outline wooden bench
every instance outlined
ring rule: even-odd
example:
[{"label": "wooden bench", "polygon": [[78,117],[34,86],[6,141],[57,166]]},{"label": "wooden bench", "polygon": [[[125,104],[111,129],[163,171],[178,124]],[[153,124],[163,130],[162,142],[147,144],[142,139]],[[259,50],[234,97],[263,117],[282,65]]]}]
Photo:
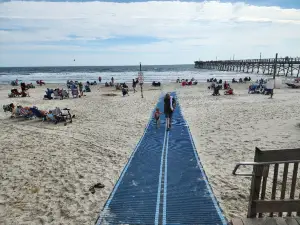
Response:
[{"label": "wooden bench", "polygon": [[[252,176],[247,218],[243,219],[236,218],[231,221],[231,224],[236,225],[300,225],[300,193],[299,186],[297,187],[297,178],[300,181],[298,170],[299,170],[300,156],[300,149],[294,149],[274,150],[262,151],[256,147],[255,153],[254,162],[246,162],[238,163],[233,171],[233,175],[240,176]],[[266,199],[266,189],[269,172],[273,167],[273,176],[271,186],[272,186],[271,197],[270,199]],[[276,196],[278,177],[280,165],[283,165],[282,183],[281,186],[279,200]],[[249,165],[253,166],[252,174],[240,173],[236,173],[240,166],[246,166]],[[289,191],[289,195],[286,199],[286,189],[290,164],[293,168],[290,178],[291,186]]]}]

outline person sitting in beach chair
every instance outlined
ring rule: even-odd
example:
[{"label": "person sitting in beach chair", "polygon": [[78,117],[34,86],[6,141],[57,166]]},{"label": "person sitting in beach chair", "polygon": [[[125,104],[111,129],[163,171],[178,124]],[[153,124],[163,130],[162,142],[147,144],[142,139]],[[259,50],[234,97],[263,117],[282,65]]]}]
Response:
[{"label": "person sitting in beach chair", "polygon": [[19,116],[29,119],[30,119],[35,115],[31,112],[30,107],[25,107],[19,106]]},{"label": "person sitting in beach chair", "polygon": [[224,95],[233,95],[234,93],[233,94],[233,89],[231,88],[227,89],[229,90],[225,90]]},{"label": "person sitting in beach chair", "polygon": [[62,89],[62,98],[69,98],[69,94],[67,90]]},{"label": "person sitting in beach chair", "polygon": [[130,96],[129,95],[128,88],[122,87],[122,93],[123,97],[126,95]]},{"label": "person sitting in beach chair", "polygon": [[41,86],[46,84],[45,83],[43,80],[42,80],[37,80],[36,83]]},{"label": "person sitting in beach chair", "polygon": [[53,89],[46,88],[48,89],[44,92],[46,92],[46,95],[44,95],[44,99],[47,99],[50,100],[54,98],[51,96],[54,92]]},{"label": "person sitting in beach chair", "polygon": [[70,110],[71,109],[65,108],[61,110],[60,108],[56,107],[53,111],[53,113],[55,117],[58,122],[64,121],[66,123],[63,125],[66,125],[68,121],[71,123],[72,123],[72,119],[75,118],[75,115],[71,115]]},{"label": "person sitting in beach chair", "polygon": [[161,83],[159,82],[153,81],[152,84],[153,87],[160,87],[161,85]]},{"label": "person sitting in beach chair", "polygon": [[18,79],[14,80],[16,81],[11,81],[11,85],[14,86],[18,86]]},{"label": "person sitting in beach chair", "polygon": [[219,96],[220,95],[219,90],[222,88],[220,87],[222,86],[219,85],[215,86],[213,90],[213,94],[211,95],[215,96]]},{"label": "person sitting in beach chair", "polygon": [[80,97],[77,85],[75,84],[73,84],[71,88],[71,93],[73,98],[77,98]]},{"label": "person sitting in beach chair", "polygon": [[60,91],[57,87],[57,89],[54,89],[53,94],[54,94],[54,98],[52,99],[62,99],[62,97],[60,93]]},{"label": "person sitting in beach chair", "polygon": [[35,88],[35,86],[31,83],[26,85],[26,89]]},{"label": "person sitting in beach chair", "polygon": [[11,89],[11,93],[7,95],[10,97],[17,97],[21,96],[21,93],[16,89]]},{"label": "person sitting in beach chair", "polygon": [[224,83],[224,89],[226,90],[230,88],[229,82],[228,84],[226,80]]},{"label": "person sitting in beach chair", "polygon": [[91,92],[91,90],[88,84],[86,85],[85,86],[85,90],[83,91],[87,92]]},{"label": "person sitting in beach chair", "polygon": [[44,122],[46,119],[47,112],[43,110],[40,110],[36,107],[34,105],[31,109],[30,107],[30,111],[33,113],[34,117],[42,119]]},{"label": "person sitting in beach chair", "polygon": [[60,122],[64,122],[64,125],[67,125],[68,120],[71,124],[72,122],[72,118],[76,117],[75,116],[75,115],[72,116],[69,111],[71,110],[66,108],[65,107],[64,111],[67,111],[67,113],[63,113],[60,108],[57,107],[53,110],[49,110],[49,111],[46,115],[46,120],[54,123],[55,124],[59,123]]}]

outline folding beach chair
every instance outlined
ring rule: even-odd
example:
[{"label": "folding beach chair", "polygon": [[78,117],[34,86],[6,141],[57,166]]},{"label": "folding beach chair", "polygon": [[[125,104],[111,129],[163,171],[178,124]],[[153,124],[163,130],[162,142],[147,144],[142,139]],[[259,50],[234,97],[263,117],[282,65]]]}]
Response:
[{"label": "folding beach chair", "polygon": [[72,119],[76,116],[75,115],[71,115],[70,110],[71,109],[65,108],[62,110],[60,108],[56,107],[53,111],[52,109],[52,114],[55,116],[56,122],[57,123],[62,121],[65,122],[64,125],[67,125],[67,122],[72,123]]}]

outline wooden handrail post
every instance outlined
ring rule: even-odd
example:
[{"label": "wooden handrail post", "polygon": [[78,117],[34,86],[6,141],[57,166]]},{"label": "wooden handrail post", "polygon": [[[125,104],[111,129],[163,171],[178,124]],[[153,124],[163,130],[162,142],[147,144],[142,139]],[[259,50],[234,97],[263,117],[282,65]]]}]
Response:
[{"label": "wooden handrail post", "polygon": [[[256,213],[255,208],[254,201],[259,199],[260,190],[261,182],[263,174],[263,170],[264,166],[254,166],[253,169],[254,176],[252,177],[251,184],[251,188],[250,192],[248,210],[247,217],[250,218],[256,217]],[[257,162],[258,160],[259,154],[261,150],[257,148],[256,147],[255,152],[254,162]]]}]

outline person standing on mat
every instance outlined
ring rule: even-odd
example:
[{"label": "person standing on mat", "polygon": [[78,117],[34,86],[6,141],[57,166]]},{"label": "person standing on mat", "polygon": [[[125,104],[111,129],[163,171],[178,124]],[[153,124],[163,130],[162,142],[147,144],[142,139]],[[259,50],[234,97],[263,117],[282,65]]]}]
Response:
[{"label": "person standing on mat", "polygon": [[174,98],[168,93],[167,93],[164,99],[164,111],[166,119],[167,129],[167,131],[169,131],[171,127],[171,125],[172,115],[176,105]]}]

